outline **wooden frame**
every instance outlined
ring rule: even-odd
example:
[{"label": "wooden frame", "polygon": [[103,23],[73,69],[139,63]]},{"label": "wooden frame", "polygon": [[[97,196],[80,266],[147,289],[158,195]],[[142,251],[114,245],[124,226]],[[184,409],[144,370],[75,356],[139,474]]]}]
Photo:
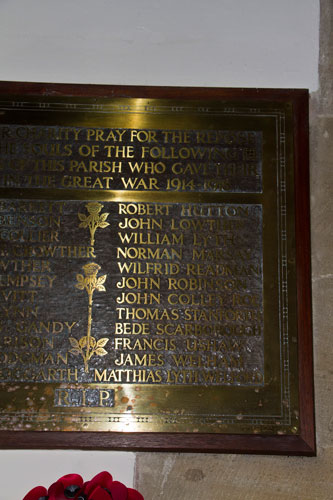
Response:
[{"label": "wooden frame", "polygon": [[67,448],[129,450],[140,451],[211,452],[304,455],[316,455],[315,437],[312,342],[310,248],[309,180],[308,125],[308,90],[265,89],[193,88],[85,85],[8,82],[0,82],[0,96],[29,96],[121,98],[127,97],[132,98],[192,100],[231,101],[245,102],[251,100],[264,103],[269,101],[288,103],[292,106],[294,151],[296,261],[297,311],[298,345],[298,374],[300,425],[298,435],[186,433],[152,432],[78,432],[0,431],[0,444],[2,448],[45,448],[56,449]]}]

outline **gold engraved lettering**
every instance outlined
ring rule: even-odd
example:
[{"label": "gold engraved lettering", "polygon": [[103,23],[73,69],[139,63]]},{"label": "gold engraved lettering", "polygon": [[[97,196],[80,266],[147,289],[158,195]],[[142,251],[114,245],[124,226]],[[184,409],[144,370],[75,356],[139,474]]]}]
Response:
[{"label": "gold engraved lettering", "polygon": [[50,265],[50,261],[30,259],[32,260],[0,260],[0,270],[5,271],[3,272],[9,271],[23,273],[27,272],[32,273],[38,273],[51,272]]},{"label": "gold engraved lettering", "polygon": [[104,147],[104,151],[105,149],[108,159],[109,157],[122,158],[134,158],[134,147],[132,146],[121,146],[107,145],[105,146]]},{"label": "gold engraved lettering", "polygon": [[[227,279],[216,277],[210,278],[193,277],[189,278],[168,278],[168,290],[185,290],[192,291],[196,290],[215,291],[221,290],[232,291],[246,291],[248,286],[246,279],[237,279],[235,278]],[[189,269],[193,271],[192,267]]]},{"label": "gold engraved lettering", "polygon": [[214,305],[217,301],[221,306],[224,298],[215,294],[201,294],[197,295],[189,294],[177,294],[173,293],[168,295],[167,299],[169,304],[174,305],[180,305],[203,306],[209,306]]},{"label": "gold engraved lettering", "polygon": [[7,348],[12,347],[26,348],[35,349],[54,349],[54,342],[53,338],[50,339],[41,337],[26,335],[21,335],[19,336],[12,336],[4,337],[2,340],[3,347]]},{"label": "gold engraved lettering", "polygon": [[139,232],[125,233],[120,233],[119,231],[118,235],[122,242],[123,243],[129,243],[145,245],[183,245],[184,239],[184,235],[182,232],[178,235],[174,233],[169,234],[163,233],[143,233]]},{"label": "gold engraved lettering", "polygon": [[14,242],[20,242],[38,243],[59,242],[59,232],[51,230],[52,231],[44,230],[35,230],[26,228],[24,229],[9,229],[5,228],[0,230],[0,240]]},{"label": "gold engraved lettering", "polygon": [[140,335],[138,334],[146,335],[150,333],[150,324],[148,323],[143,323],[139,322],[141,323],[115,323],[115,334],[118,335]]},{"label": "gold engraved lettering", "polygon": [[100,390],[99,393],[99,405],[100,407],[109,406],[107,403],[108,402],[110,398],[112,393],[108,390]]},{"label": "gold engraved lettering", "polygon": [[68,323],[70,322],[50,321],[31,321],[33,322],[27,321],[22,320],[15,323],[15,325],[17,332],[22,333],[36,334],[37,333],[48,333],[57,335],[63,332],[70,334],[72,329],[76,322]]},{"label": "gold engraved lettering", "polygon": [[69,394],[68,390],[64,389],[62,389],[58,391],[58,398],[57,405],[60,406],[70,406],[69,398]]},{"label": "gold engraved lettering", "polygon": [[129,383],[161,383],[163,379],[161,370],[155,370],[153,371],[148,369],[144,370],[122,369],[101,370],[95,369],[94,373],[95,381],[97,382],[122,383],[120,382]]},{"label": "gold engraved lettering", "polygon": [[133,142],[136,140],[140,142],[157,142],[156,135],[156,131],[147,130],[149,131],[132,129],[131,131],[130,129],[130,141]]},{"label": "gold engraved lettering", "polygon": [[122,170],[122,162],[120,161],[110,162],[112,161],[97,161],[93,160],[87,161],[83,161],[71,160],[70,162],[68,171],[76,173],[98,173],[96,174],[105,173],[120,173]]},{"label": "gold engraved lettering", "polygon": [[26,301],[29,302],[34,303],[37,293],[37,291],[15,290],[0,290],[0,298],[4,300],[6,302],[14,302],[14,303]]},{"label": "gold engraved lettering", "polygon": [[41,365],[49,364],[54,365],[63,364],[67,365],[67,353],[63,355],[60,353],[53,355],[48,352],[40,352],[37,354],[29,350],[29,351],[17,353],[18,352],[0,352],[0,363],[7,363],[11,365],[17,364],[15,363],[26,365],[30,364]]},{"label": "gold engraved lettering", "polygon": [[252,253],[251,249],[235,249],[225,248],[227,249],[217,248],[200,249],[192,248],[192,260],[199,260],[214,261],[222,261],[238,259],[241,261],[249,261],[252,257]]},{"label": "gold engraved lettering", "polygon": [[47,246],[34,246],[21,248],[21,247],[13,247],[13,253],[15,257],[29,257],[52,258],[95,258],[94,248],[89,246],[62,246],[64,245],[56,246],[51,245]]},{"label": "gold engraved lettering", "polygon": [[123,338],[119,337],[115,339],[115,350],[129,350],[140,351],[144,350],[157,351],[167,351],[176,349],[176,344],[174,339],[152,338],[141,338],[143,337],[133,339],[129,338]]},{"label": "gold engraved lettering", "polygon": [[95,177],[83,176],[76,176],[64,175],[61,180],[61,187],[68,188],[72,188],[95,189],[111,189],[110,183],[114,180],[112,176]]},{"label": "gold engraved lettering", "polygon": [[169,215],[170,208],[168,204],[161,204],[155,203],[157,204],[147,203],[119,203],[118,206],[119,214],[134,215]]},{"label": "gold engraved lettering", "polygon": [[146,320],[178,320],[180,316],[178,309],[171,309],[145,308],[137,308],[117,307],[116,310],[118,319],[123,319],[127,320],[131,319]]},{"label": "gold engraved lettering", "polygon": [[190,141],[190,132],[186,131],[162,131],[163,138],[165,143],[170,143],[168,142],[177,143],[189,143]]},{"label": "gold engraved lettering", "polygon": [[24,318],[28,318],[32,316],[37,319],[38,315],[39,306],[32,307],[30,306],[21,306],[21,307],[14,305],[8,306],[10,307],[1,306],[1,311],[6,318],[15,318],[19,317]]},{"label": "gold engraved lettering", "polygon": [[[119,222],[118,226],[122,229],[162,229],[163,224],[162,219],[157,220],[153,218],[142,219],[134,218],[129,218],[125,217],[124,221]],[[119,237],[122,238],[122,233],[118,233]]]},{"label": "gold engraved lettering", "polygon": [[116,283],[117,288],[138,289],[155,289],[153,288],[160,289],[161,287],[161,278],[148,278],[126,277],[122,277],[120,281]]},{"label": "gold engraved lettering", "polygon": [[161,302],[161,293],[156,293],[158,294],[143,292],[139,293],[129,292],[122,292],[122,294],[115,299],[118,304],[141,304],[150,305],[155,303],[160,304]]},{"label": "gold engraved lettering", "polygon": [[132,173],[153,174],[163,174],[166,170],[166,164],[163,162],[139,162],[141,163],[135,162],[136,163],[128,162],[128,164]]},{"label": "gold engraved lettering", "polygon": [[123,187],[127,190],[136,190],[140,189],[147,190],[159,190],[160,188],[158,185],[158,179],[154,178],[150,178],[146,180],[142,178],[127,178],[121,177],[121,181],[123,185]]},{"label": "gold engraved lettering", "polygon": [[[180,261],[182,254],[182,250],[177,250],[174,248],[168,249],[158,248],[154,249],[150,248],[132,247],[126,247],[122,248],[118,247],[117,250],[117,258],[131,259],[146,260],[161,260],[167,259],[172,260],[179,259]],[[174,265],[172,269],[176,269],[178,265]],[[140,263],[134,263],[140,267]],[[122,264],[118,263],[119,267]]]},{"label": "gold engraved lettering", "polygon": [[195,204],[182,204],[181,209],[181,217],[249,217],[249,206],[233,205],[222,205],[214,206]]},{"label": "gold engraved lettering", "polygon": [[121,130],[117,129],[109,130],[94,128],[89,128],[85,130],[86,136],[87,141],[106,142],[112,141],[117,142],[122,142],[124,134],[126,134],[127,130]]},{"label": "gold engraved lettering", "polygon": [[[144,263],[138,262],[124,263],[118,262],[118,267],[121,274],[125,273],[130,274],[145,274],[149,275],[153,274],[166,275],[174,275],[180,273],[180,265],[176,263],[156,263],[150,262]],[[162,255],[167,256],[171,259],[172,257],[172,248],[170,253]],[[133,255],[135,255],[136,248],[133,249]],[[126,251],[124,255],[128,255]],[[161,255],[160,253],[156,255]],[[142,255],[147,255],[146,253]]]},{"label": "gold engraved lettering", "polygon": [[41,288],[52,288],[54,281],[56,278],[49,275],[40,275],[18,274],[7,274],[5,275],[0,275],[0,287],[18,287]]},{"label": "gold engraved lettering", "polygon": [[117,366],[144,366],[151,367],[160,366],[164,366],[165,362],[162,354],[157,355],[153,354],[145,354],[141,356],[137,354],[125,354],[121,353],[119,358],[114,361]]},{"label": "gold engraved lettering", "polygon": [[183,174],[181,175],[186,175],[190,174],[191,175],[196,174],[207,175],[208,164],[206,163],[200,163],[198,164],[194,163],[190,163],[176,162],[172,164],[171,169],[172,173],[178,175]]}]

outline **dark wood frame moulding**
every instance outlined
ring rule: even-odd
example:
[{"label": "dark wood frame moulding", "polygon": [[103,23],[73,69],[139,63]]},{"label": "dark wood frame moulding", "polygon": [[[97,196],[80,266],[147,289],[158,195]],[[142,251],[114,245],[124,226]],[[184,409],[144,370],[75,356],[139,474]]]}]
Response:
[{"label": "dark wood frame moulding", "polygon": [[112,98],[128,97],[133,98],[150,98],[206,100],[246,100],[288,102],[293,106],[294,133],[295,197],[295,230],[296,234],[297,286],[298,360],[299,384],[300,435],[264,435],[189,433],[131,433],[109,432],[60,432],[0,431],[0,449],[99,449],[143,451],[249,453],[258,454],[299,455],[316,456],[314,404],[311,286],[310,216],[309,195],[309,147],[308,108],[309,94],[307,89],[278,89],[194,87],[164,87],[76,84],[13,82],[1,81],[0,86],[0,95],[54,96]]}]

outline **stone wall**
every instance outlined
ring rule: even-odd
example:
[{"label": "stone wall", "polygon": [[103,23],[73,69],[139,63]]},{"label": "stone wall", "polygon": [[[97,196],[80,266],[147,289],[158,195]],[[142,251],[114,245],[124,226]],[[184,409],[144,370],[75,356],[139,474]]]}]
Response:
[{"label": "stone wall", "polygon": [[136,486],[147,500],[253,500],[281,499],[296,500],[330,500],[333,495],[333,366],[332,362],[333,284],[333,233],[332,229],[333,211],[332,197],[333,189],[333,10],[333,0],[321,0],[320,41],[320,60],[319,64],[320,86],[319,91],[311,95],[310,112],[311,148],[310,152],[311,176],[312,272],[315,365],[316,414],[318,454],[316,458],[260,456],[157,453],[139,453],[136,460]]}]

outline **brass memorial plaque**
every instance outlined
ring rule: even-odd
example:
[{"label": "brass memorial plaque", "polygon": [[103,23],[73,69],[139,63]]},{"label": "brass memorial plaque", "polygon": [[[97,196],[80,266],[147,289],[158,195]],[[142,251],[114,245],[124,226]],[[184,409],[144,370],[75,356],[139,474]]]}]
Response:
[{"label": "brass memorial plaque", "polygon": [[[34,431],[39,435],[63,434],[62,443],[73,432],[103,434],[104,446],[113,447],[112,433],[127,435],[126,446],[145,448],[142,436],[177,440],[177,436],[208,436],[211,442],[224,436],[239,435],[297,439],[302,433],[299,358],[300,329],[297,296],[297,269],[294,162],[296,157],[295,104],[291,98],[237,98],[230,95],[220,99],[125,97],[83,97],[60,95],[15,95],[3,93],[0,97],[0,337],[1,429],[3,435]],[[235,446],[236,451],[246,451],[246,446]]]}]

